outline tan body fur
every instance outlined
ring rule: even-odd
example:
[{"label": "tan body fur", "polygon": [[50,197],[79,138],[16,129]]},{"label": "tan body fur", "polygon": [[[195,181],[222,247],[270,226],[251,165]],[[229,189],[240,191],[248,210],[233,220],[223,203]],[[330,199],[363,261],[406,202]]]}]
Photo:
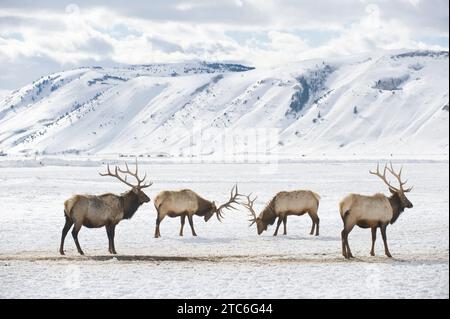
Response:
[{"label": "tan body fur", "polygon": [[[386,229],[389,224],[393,224],[398,218],[405,208],[412,208],[413,206],[405,194],[412,190],[412,188],[404,189],[403,186],[407,183],[401,179],[402,169],[396,174],[391,162],[390,167],[386,164],[382,173],[378,164],[376,170],[368,172],[379,177],[388,187],[392,196],[388,197],[380,193],[370,196],[355,194],[351,194],[342,199],[339,205],[339,212],[344,224],[344,227],[341,233],[342,249],[342,255],[348,259],[353,257],[348,241],[348,235],[356,225],[362,228],[371,228],[372,236],[372,245],[370,255],[375,256],[374,248],[375,246],[377,228],[380,228],[381,233],[383,240],[386,257],[392,257],[389,251],[387,240]],[[388,181],[387,172],[396,178],[400,187],[395,187]]]},{"label": "tan body fur", "polygon": [[65,214],[73,220],[78,222],[87,227],[94,228],[102,227],[107,224],[116,224],[123,219],[123,209],[122,211],[120,200],[117,195],[111,194],[104,194],[99,196],[93,195],[76,195],[65,201],[64,205],[65,209],[64,210]]},{"label": "tan body fur", "polygon": [[314,230],[316,229],[316,236],[319,235],[319,224],[320,220],[318,216],[318,210],[320,198],[318,194],[308,190],[297,190],[293,191],[285,191],[277,193],[262,212],[259,215],[255,220],[256,221],[258,234],[260,234],[268,228],[266,226],[274,224],[276,218],[278,218],[277,226],[274,235],[275,237],[282,221],[284,225],[284,234],[287,235],[287,216],[293,215],[300,216],[306,213],[309,215],[312,220],[311,234],[314,234]]},{"label": "tan body fur", "polygon": [[340,213],[342,218],[344,218],[344,214],[351,209],[351,213],[346,218],[346,222],[349,224],[357,225],[363,228],[375,227],[380,224],[388,224],[391,220],[393,216],[393,210],[388,198],[383,194],[378,193],[372,196],[368,196],[356,194],[351,194],[345,197],[340,203]]},{"label": "tan body fur", "polygon": [[277,215],[282,217],[291,215],[295,215],[300,216],[306,213],[310,213],[314,215],[317,215],[320,197],[319,195],[311,191],[306,190],[296,190],[298,191],[285,192],[287,191],[279,192],[274,198],[274,208]]},{"label": "tan body fur", "polygon": [[[99,228],[105,226],[109,242],[109,253],[116,254],[114,239],[116,226],[122,219],[130,219],[141,205],[150,201],[150,198],[141,190],[152,185],[153,183],[143,184],[146,174],[142,180],[138,176],[138,166],[136,160],[136,167],[135,172],[131,172],[126,163],[126,171],[116,166],[114,172],[111,171],[109,165],[107,165],[107,172],[99,175],[115,177],[125,184],[131,187],[130,190],[119,195],[109,193],[100,195],[75,195],[64,202],[64,206],[65,224],[62,231],[60,246],[60,254],[64,256],[64,240],[69,230],[73,225],[72,235],[78,251],[82,255],[84,254],[78,240],[78,234],[82,226],[90,228]],[[137,186],[128,182],[126,176],[123,177],[119,174],[124,174],[134,176],[137,181]]]},{"label": "tan body fur", "polygon": [[201,216],[205,218],[205,222],[209,220],[216,210],[216,206],[214,202],[209,201],[203,198],[193,191],[188,189],[184,189],[179,191],[163,191],[154,198],[154,202],[157,213],[155,233],[156,238],[161,236],[160,231],[160,223],[166,216],[174,218],[175,217],[180,217],[181,221],[180,236],[183,236],[183,229],[186,217],[187,217],[192,231],[193,236],[197,236],[194,229],[193,222],[193,215]]},{"label": "tan body fur", "polygon": [[[202,199],[202,198],[193,191],[186,189],[178,191],[164,191],[160,193],[155,197],[154,202],[155,206],[159,209],[160,218],[163,218],[168,215],[172,215],[171,217],[176,217],[182,214],[187,214],[192,215],[196,213],[199,208],[199,203]],[[206,200],[202,200],[206,202]]]}]

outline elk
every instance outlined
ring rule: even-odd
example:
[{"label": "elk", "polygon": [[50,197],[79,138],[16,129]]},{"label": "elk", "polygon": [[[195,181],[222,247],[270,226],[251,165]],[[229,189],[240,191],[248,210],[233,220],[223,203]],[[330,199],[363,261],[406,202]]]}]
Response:
[{"label": "elk", "polygon": [[251,194],[246,196],[247,202],[241,204],[251,212],[250,226],[256,223],[258,236],[267,229],[268,225],[273,225],[277,217],[278,219],[277,226],[273,235],[277,236],[282,221],[284,225],[284,235],[287,235],[287,216],[292,215],[300,216],[306,213],[308,213],[312,221],[312,226],[310,234],[313,235],[315,229],[315,235],[319,236],[319,224],[320,220],[317,213],[318,211],[320,196],[312,191],[306,190],[297,190],[288,192],[284,191],[276,194],[257,217],[253,207],[256,197],[252,201]]},{"label": "elk", "polygon": [[206,223],[215,213],[218,220],[220,221],[223,217],[222,213],[224,209],[236,209],[232,204],[239,204],[236,199],[242,195],[238,193],[237,184],[231,190],[230,199],[225,203],[217,207],[214,201],[210,201],[203,198],[191,190],[185,189],[178,191],[163,191],[154,198],[154,204],[157,212],[155,234],[155,238],[161,237],[160,230],[160,222],[167,216],[172,218],[176,217],[180,217],[181,221],[181,226],[179,235],[183,237],[183,230],[186,218],[187,216],[192,232],[192,236],[197,236],[193,223],[193,215],[204,217]]},{"label": "elk", "polygon": [[[348,242],[348,235],[355,225],[364,228],[371,228],[372,234],[372,245],[370,255],[375,256],[374,249],[377,228],[380,228],[385,250],[386,257],[392,258],[388,248],[386,233],[386,229],[389,223],[392,224],[396,221],[405,208],[412,208],[413,204],[408,199],[405,194],[411,191],[413,187],[405,189],[403,187],[408,181],[403,182],[401,177],[402,169],[396,174],[391,162],[389,168],[386,163],[383,174],[380,173],[379,164],[377,166],[376,171],[369,171],[370,174],[377,176],[387,185],[392,196],[388,197],[383,194],[379,193],[372,196],[367,196],[356,194],[351,194],[345,197],[339,204],[340,214],[344,224],[344,227],[341,233],[342,247],[342,254],[346,259],[353,258]],[[397,180],[399,184],[398,188],[394,187],[387,179],[386,174],[388,170]]]},{"label": "elk", "polygon": [[[113,174],[108,164],[106,173],[98,173],[102,176],[112,176],[130,187],[132,189],[119,195],[109,193],[101,195],[75,195],[64,202],[65,224],[62,231],[60,250],[60,254],[64,256],[64,241],[67,233],[74,224],[72,235],[76,245],[79,254],[84,255],[78,240],[78,234],[82,226],[90,228],[99,228],[105,226],[109,242],[109,252],[112,254],[117,254],[114,243],[115,229],[116,225],[123,219],[130,219],[141,205],[150,201],[149,197],[141,190],[152,185],[152,182],[145,183],[146,174],[141,180],[138,175],[138,165],[136,160],[136,167],[134,172],[131,172],[127,163],[125,171],[116,166]],[[135,177],[138,184],[132,184],[127,181],[127,175]],[[121,176],[120,173],[125,174],[125,178]]]}]

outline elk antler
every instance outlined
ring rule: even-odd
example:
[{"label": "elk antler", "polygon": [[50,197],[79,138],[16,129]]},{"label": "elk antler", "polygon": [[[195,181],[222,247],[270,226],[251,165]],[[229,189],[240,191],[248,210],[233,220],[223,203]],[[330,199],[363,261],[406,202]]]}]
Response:
[{"label": "elk antler", "polygon": [[[390,168],[389,168],[386,163],[385,165],[382,176],[379,170],[379,164],[377,164],[377,168],[376,172],[370,171],[368,172],[371,174],[378,176],[388,187],[397,192],[401,191],[402,192],[408,192],[412,190],[412,187],[409,188],[405,190],[403,189],[403,185],[405,185],[407,181],[403,182],[401,180],[402,167],[397,175],[395,172],[391,161],[390,164]],[[397,178],[398,182],[399,182],[400,188],[393,187],[392,184],[387,180],[386,176],[386,172],[389,171],[393,176]]]},{"label": "elk antler", "polygon": [[[135,166],[136,164],[135,173],[131,172],[129,168],[127,163],[125,163],[126,169],[127,170],[123,170],[116,166],[115,165],[114,173],[111,172],[109,164],[107,166],[107,172],[105,173],[98,173],[102,176],[110,176],[115,177],[120,180],[120,181],[133,188],[142,189],[150,186],[154,183],[150,182],[142,185],[140,184],[145,181],[146,177],[146,173],[142,179],[141,180],[138,176],[138,167],[137,158]],[[127,181],[127,175],[123,179],[120,175],[119,172],[125,174],[127,174],[132,176],[136,178],[137,182],[137,186],[132,184]]]},{"label": "elk antler", "polygon": [[390,162],[390,167],[391,168],[387,167],[387,170],[396,178],[399,183],[400,189],[403,192],[410,192],[413,188],[413,186],[408,188],[406,190],[402,187],[407,183],[408,180],[402,182],[401,177],[403,166],[400,168],[399,173],[395,173],[395,171],[393,167],[392,162]]},{"label": "elk antler", "polygon": [[256,222],[257,218],[256,213],[253,208],[253,205],[257,198],[257,196],[252,200],[250,199],[251,195],[251,194],[245,196],[247,199],[247,203],[240,203],[249,210],[251,214],[251,218],[249,221],[252,223],[248,226],[250,227]]},{"label": "elk antler", "polygon": [[389,181],[387,180],[386,175],[387,167],[387,163],[384,168],[382,176],[379,170],[379,163],[377,163],[377,165],[376,172],[368,170],[370,174],[378,176],[379,178],[383,180],[383,181],[388,187],[393,189],[397,191],[398,191],[398,189],[391,185]]},{"label": "elk antler", "polygon": [[241,196],[243,196],[243,195],[238,193],[238,188],[236,183],[231,189],[230,198],[227,202],[219,206],[216,210],[217,217],[220,222],[221,219],[219,218],[223,218],[222,211],[223,209],[227,209],[229,210],[234,209],[234,210],[238,209],[231,204],[239,204],[239,203],[236,199]]}]

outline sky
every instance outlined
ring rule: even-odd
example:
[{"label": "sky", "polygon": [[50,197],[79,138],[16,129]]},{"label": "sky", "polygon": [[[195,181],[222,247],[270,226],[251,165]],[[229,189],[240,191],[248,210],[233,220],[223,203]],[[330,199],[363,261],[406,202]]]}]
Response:
[{"label": "sky", "polygon": [[310,58],[323,58],[355,54],[377,50],[418,49],[449,50],[449,0],[443,0],[224,0],[200,0],[104,1],[26,0],[22,1],[0,0],[0,91],[13,90],[53,72],[89,65],[112,66],[117,65],[177,62],[197,60],[236,62],[258,67],[278,65]]}]

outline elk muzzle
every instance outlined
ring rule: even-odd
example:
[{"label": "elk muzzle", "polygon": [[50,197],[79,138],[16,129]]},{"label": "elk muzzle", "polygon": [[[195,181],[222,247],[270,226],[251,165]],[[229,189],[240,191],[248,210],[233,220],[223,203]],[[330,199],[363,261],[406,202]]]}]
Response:
[{"label": "elk muzzle", "polygon": [[258,235],[261,235],[263,231],[267,230],[267,226],[262,220],[258,219],[256,221]]},{"label": "elk muzzle", "polygon": [[204,217],[205,222],[208,222],[211,217],[213,216],[214,212],[215,211],[211,211],[207,213]]},{"label": "elk muzzle", "polygon": [[133,192],[138,196],[138,199],[141,204],[145,203],[150,202],[150,199],[141,189],[137,188],[133,188]]}]

